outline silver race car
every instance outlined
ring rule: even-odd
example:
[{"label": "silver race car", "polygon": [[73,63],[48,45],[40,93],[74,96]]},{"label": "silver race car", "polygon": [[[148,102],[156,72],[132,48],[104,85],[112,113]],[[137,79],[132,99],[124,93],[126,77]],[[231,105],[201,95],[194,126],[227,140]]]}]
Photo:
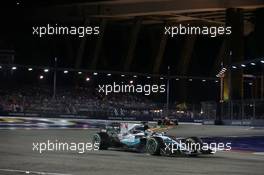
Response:
[{"label": "silver race car", "polygon": [[160,132],[161,129],[155,128],[150,129],[146,124],[124,123],[111,123],[104,128],[99,132],[93,135],[92,142],[98,144],[100,150],[111,148],[116,148],[141,152],[146,152],[152,155],[168,155],[166,156],[180,155],[195,156],[201,154],[211,154],[212,150],[203,146],[202,140],[196,137],[182,138],[177,138],[172,136],[168,136],[165,132]]}]

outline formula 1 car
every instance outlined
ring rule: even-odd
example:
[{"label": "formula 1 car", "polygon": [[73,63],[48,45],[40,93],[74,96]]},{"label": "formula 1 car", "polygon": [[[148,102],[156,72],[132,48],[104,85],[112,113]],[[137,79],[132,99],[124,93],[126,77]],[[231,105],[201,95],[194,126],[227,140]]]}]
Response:
[{"label": "formula 1 car", "polygon": [[159,126],[174,126],[178,125],[178,120],[176,119],[171,119],[167,117],[164,117],[160,119],[160,121],[159,119],[157,123],[158,125]]},{"label": "formula 1 car", "polygon": [[202,140],[196,137],[182,138],[177,138],[170,136],[166,135],[166,133],[162,132],[156,132],[156,129],[149,129],[145,124],[125,123],[112,123],[108,125],[99,132],[93,135],[92,142],[98,144],[99,149],[104,150],[111,148],[119,148],[128,150],[132,150],[140,152],[146,152],[152,155],[165,155],[169,156],[178,155],[194,156],[202,154],[210,154],[213,152],[209,149],[204,149]]}]

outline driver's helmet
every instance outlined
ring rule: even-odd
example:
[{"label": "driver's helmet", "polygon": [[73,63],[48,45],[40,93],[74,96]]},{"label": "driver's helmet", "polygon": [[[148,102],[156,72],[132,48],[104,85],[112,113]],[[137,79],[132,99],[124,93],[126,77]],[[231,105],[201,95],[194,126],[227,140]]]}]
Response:
[{"label": "driver's helmet", "polygon": [[133,134],[137,134],[138,133],[145,132],[145,130],[144,125],[140,125],[136,126],[132,129],[129,131]]}]

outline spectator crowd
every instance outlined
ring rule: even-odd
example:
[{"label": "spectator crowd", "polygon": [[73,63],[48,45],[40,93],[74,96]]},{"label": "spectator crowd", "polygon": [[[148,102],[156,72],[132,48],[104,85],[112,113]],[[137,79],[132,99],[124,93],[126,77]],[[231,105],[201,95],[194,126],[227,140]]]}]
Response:
[{"label": "spectator crowd", "polygon": [[80,114],[101,112],[105,112],[110,113],[114,115],[126,115],[130,114],[139,115],[150,114],[148,113],[158,107],[157,105],[150,100],[143,97],[132,94],[116,94],[104,95],[99,93],[91,88],[57,88],[56,95],[54,99],[51,88],[43,87],[20,87],[14,88],[0,87],[0,111],[15,112],[37,113],[76,114]]}]

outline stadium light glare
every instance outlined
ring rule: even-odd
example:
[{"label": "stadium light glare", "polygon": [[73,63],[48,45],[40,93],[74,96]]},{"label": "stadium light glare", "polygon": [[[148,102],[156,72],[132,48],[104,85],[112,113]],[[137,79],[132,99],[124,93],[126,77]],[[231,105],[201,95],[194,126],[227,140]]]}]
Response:
[{"label": "stadium light glare", "polygon": [[18,68],[16,67],[12,67],[12,70],[16,70]]},{"label": "stadium light glare", "polygon": [[121,77],[125,77],[126,76],[122,74]]},{"label": "stadium light glare", "polygon": [[130,80],[130,84],[133,84],[135,82],[132,80]]},{"label": "stadium light glare", "polygon": [[98,75],[98,73],[96,72],[94,72],[93,75]]},{"label": "stadium light glare", "polygon": [[254,84],[251,82],[248,84],[251,86]]},{"label": "stadium light glare", "polygon": [[137,78],[137,75],[132,76],[135,78]]},{"label": "stadium light glare", "polygon": [[180,80],[178,79],[180,78],[176,78],[176,81]]},{"label": "stadium light glare", "polygon": [[204,80],[203,78],[202,82],[206,82],[205,78]]},{"label": "stadium light glare", "polygon": [[64,70],[64,74],[67,74],[68,72],[68,70]]},{"label": "stadium light glare", "polygon": [[218,83],[220,81],[216,80],[215,79],[215,83]]},{"label": "stadium light glare", "polygon": [[148,76],[147,79],[150,79],[152,77]]},{"label": "stadium light glare", "polygon": [[162,80],[165,78],[161,77],[159,78]]},{"label": "stadium light glare", "polygon": [[259,61],[263,64],[264,64],[264,60]]},{"label": "stadium light glare", "polygon": [[237,69],[237,67],[236,66],[232,66],[233,69]]},{"label": "stadium light glare", "polygon": [[90,81],[90,78],[88,77],[86,77],[86,81]]},{"label": "stadium light glare", "polygon": [[107,76],[111,76],[110,72],[109,74],[108,72]]},{"label": "stadium light glare", "polygon": [[43,79],[44,77],[45,76],[41,75],[40,74],[39,79]]},{"label": "stadium light glare", "polygon": [[189,79],[189,81],[192,81],[192,79]]},{"label": "stadium light glare", "polygon": [[28,71],[32,71],[34,69],[32,68],[28,68]]},{"label": "stadium light glare", "polygon": [[79,71],[78,74],[81,75],[83,73]]},{"label": "stadium light glare", "polygon": [[246,67],[246,65],[245,64],[241,64],[241,67]]},{"label": "stadium light glare", "polygon": [[257,65],[253,62],[249,64],[253,65],[251,66],[253,66]]},{"label": "stadium light glare", "polygon": [[2,69],[2,66],[0,66],[0,69]]},{"label": "stadium light glare", "polygon": [[44,69],[45,74],[46,73],[49,72],[49,69]]}]

